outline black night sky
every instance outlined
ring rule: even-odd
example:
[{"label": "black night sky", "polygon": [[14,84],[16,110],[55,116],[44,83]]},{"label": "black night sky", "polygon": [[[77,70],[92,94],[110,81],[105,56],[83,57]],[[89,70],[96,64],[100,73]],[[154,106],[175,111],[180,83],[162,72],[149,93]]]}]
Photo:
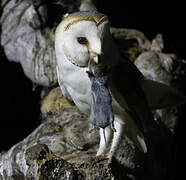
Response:
[{"label": "black night sky", "polygon": [[[98,2],[97,6],[99,11],[108,15],[112,26],[117,27],[121,27],[137,29],[141,31],[151,40],[155,37],[157,33],[162,33],[165,45],[165,49],[164,52],[175,53],[182,58],[186,60],[186,31],[185,20],[186,16],[184,10],[185,4],[171,3],[163,5],[155,1],[150,1],[146,4],[140,4],[140,0],[136,5],[136,1],[125,1],[120,0],[110,1],[103,0]],[[35,91],[32,90],[33,84],[28,78],[24,76],[23,71],[20,65],[6,60],[6,57],[2,54],[2,48],[0,52],[1,54],[0,69],[1,85],[0,92],[1,96],[0,101],[1,106],[0,135],[0,151],[4,150],[8,150],[11,146],[20,141],[32,132],[37,127],[40,122],[40,87],[36,87]],[[176,137],[177,139],[184,138],[184,125],[183,123],[178,126],[178,133]],[[177,140],[180,144],[178,145],[180,153],[183,154],[183,140]],[[178,159],[184,158],[180,156]]]}]

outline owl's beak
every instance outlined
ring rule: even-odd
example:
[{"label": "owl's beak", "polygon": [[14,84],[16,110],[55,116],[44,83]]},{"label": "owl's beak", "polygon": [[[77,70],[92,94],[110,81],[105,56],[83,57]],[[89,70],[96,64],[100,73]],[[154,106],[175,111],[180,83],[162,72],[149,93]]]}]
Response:
[{"label": "owl's beak", "polygon": [[93,57],[93,61],[97,64],[99,64],[101,60],[100,55],[97,55]]},{"label": "owl's beak", "polygon": [[90,60],[94,61],[95,64],[99,64],[101,61],[101,53],[100,52],[102,51],[98,50],[94,50],[96,49],[92,50],[90,47],[89,51],[90,55]]}]

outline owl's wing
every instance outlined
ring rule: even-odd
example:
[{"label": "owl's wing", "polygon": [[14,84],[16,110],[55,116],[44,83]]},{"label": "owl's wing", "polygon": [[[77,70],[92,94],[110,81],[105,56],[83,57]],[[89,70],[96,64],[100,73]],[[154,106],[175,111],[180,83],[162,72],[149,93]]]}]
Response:
[{"label": "owl's wing", "polygon": [[[115,88],[116,86],[119,91],[124,91],[123,95],[125,95],[125,90],[127,93],[131,93],[127,91],[131,91],[133,89],[132,93],[134,91],[139,93],[141,92],[138,92],[142,90],[141,95],[142,93],[145,97],[150,110],[152,110],[169,107],[179,105],[185,103],[186,103],[186,96],[184,95],[176,89],[165,84],[150,80],[144,78],[142,74],[132,62],[128,60],[129,61],[125,60],[125,61],[120,62],[114,69],[112,73],[112,78],[114,78],[116,82],[115,83]],[[133,102],[132,99],[128,101]],[[133,101],[136,103],[139,103],[137,102]],[[141,90],[138,89],[140,88]]]},{"label": "owl's wing", "polygon": [[135,65],[133,65],[131,61],[121,61],[117,66],[115,66],[112,70],[110,74],[109,87],[111,93],[114,98],[120,105],[122,107],[126,110],[126,116],[129,115],[127,118],[131,123],[132,137],[135,143],[143,152],[147,151],[145,140],[143,134],[152,130],[157,127],[155,121],[154,121],[151,113],[151,109],[161,108],[186,102],[186,97],[173,88],[163,84],[154,81],[146,80],[140,72]]},{"label": "owl's wing", "polygon": [[145,96],[140,84],[140,83],[143,79],[143,76],[136,67],[132,63],[132,62],[126,60],[121,62],[116,66],[112,69],[110,76],[109,87],[112,94],[118,103],[131,115],[137,126],[142,132],[146,131],[146,126],[147,128],[150,122],[151,125],[152,120],[152,116]]},{"label": "owl's wing", "polygon": [[[110,74],[109,84],[109,88],[113,97],[120,105],[126,111],[125,116],[127,120],[128,124],[128,128],[130,129],[130,134],[126,136],[130,138],[131,138],[140,150],[145,153],[147,152],[147,148],[146,143],[144,136],[144,133],[151,129],[152,125],[154,122],[143,91],[140,85],[140,83],[143,78],[143,76],[134,65],[129,62],[125,61],[118,64],[118,65],[113,68]],[[129,137],[131,133],[132,137]]]},{"label": "owl's wing", "polygon": [[165,84],[150,80],[144,79],[145,80],[141,81],[141,86],[143,90],[149,106],[151,110],[152,110],[169,107],[186,103],[186,97],[180,92],[176,89]]}]

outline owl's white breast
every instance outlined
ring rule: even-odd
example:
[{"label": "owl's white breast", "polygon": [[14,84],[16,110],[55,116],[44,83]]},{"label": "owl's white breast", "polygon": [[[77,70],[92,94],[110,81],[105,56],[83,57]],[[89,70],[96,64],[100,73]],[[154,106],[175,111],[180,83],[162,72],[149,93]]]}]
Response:
[{"label": "owl's white breast", "polygon": [[58,59],[59,80],[67,90],[74,102],[82,112],[88,114],[90,113],[91,97],[91,86],[90,81],[86,72],[89,69],[85,68],[81,68],[74,65],[68,60],[64,57],[60,60]]}]

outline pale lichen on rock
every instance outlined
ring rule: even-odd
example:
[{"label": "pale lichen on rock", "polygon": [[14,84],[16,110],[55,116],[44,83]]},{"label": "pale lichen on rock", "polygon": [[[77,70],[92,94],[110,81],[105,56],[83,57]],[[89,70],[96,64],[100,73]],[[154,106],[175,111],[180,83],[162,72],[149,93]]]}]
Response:
[{"label": "pale lichen on rock", "polygon": [[[0,21],[1,25],[1,44],[4,48],[5,53],[7,57],[10,61],[19,62],[22,66],[25,75],[35,83],[45,86],[51,86],[57,82],[56,74],[55,65],[54,40],[54,29],[51,29],[42,23],[46,23],[47,19],[46,14],[47,14],[47,10],[46,6],[41,4],[38,12],[33,2],[28,0],[24,1],[19,0],[19,1],[14,0],[6,1],[5,0],[1,2],[1,6],[3,11]],[[43,20],[41,21],[40,16]]]}]

